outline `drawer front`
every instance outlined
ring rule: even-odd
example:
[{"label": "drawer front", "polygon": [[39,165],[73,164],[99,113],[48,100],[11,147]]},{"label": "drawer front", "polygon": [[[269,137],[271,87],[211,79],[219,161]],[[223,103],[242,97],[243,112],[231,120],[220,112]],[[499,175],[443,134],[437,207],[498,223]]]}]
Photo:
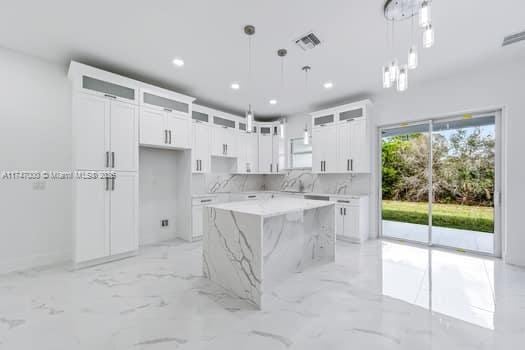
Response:
[{"label": "drawer front", "polygon": [[194,206],[207,205],[217,203],[217,198],[215,197],[200,197],[198,198],[193,198],[192,201],[192,205]]}]

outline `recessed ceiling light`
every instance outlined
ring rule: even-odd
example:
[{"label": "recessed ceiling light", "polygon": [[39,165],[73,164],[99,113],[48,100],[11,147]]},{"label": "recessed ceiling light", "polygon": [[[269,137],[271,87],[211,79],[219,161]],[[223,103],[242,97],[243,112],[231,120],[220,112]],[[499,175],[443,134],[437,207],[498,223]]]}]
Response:
[{"label": "recessed ceiling light", "polygon": [[273,105],[277,104],[277,100],[276,99],[272,99],[268,102],[272,105]]},{"label": "recessed ceiling light", "polygon": [[237,82],[235,82],[231,84],[231,89],[235,90],[239,90],[240,88],[240,84]]},{"label": "recessed ceiling light", "polygon": [[325,89],[329,89],[333,88],[334,84],[333,86],[333,82],[329,81],[327,83],[326,81],[323,85]]},{"label": "recessed ceiling light", "polygon": [[174,58],[172,61],[172,62],[176,67],[180,67],[184,66],[184,60],[180,58]]}]

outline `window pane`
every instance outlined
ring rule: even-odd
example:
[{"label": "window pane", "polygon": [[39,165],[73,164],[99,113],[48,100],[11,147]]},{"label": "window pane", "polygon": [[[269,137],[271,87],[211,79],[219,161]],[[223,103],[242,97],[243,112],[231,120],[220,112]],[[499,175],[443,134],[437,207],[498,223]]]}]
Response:
[{"label": "window pane", "polygon": [[290,158],[291,162],[290,166],[293,168],[304,168],[312,166],[312,147],[311,142],[307,145],[304,144],[303,138],[297,138],[291,140],[291,151]]},{"label": "window pane", "polygon": [[297,168],[302,168],[311,167],[312,165],[312,155],[311,153],[307,153],[305,154],[298,154],[293,156],[292,163],[292,167]]}]

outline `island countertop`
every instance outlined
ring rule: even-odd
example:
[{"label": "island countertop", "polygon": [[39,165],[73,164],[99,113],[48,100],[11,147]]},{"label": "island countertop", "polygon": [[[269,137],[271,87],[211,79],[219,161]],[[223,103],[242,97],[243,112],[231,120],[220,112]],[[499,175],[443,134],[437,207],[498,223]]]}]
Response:
[{"label": "island countertop", "polygon": [[256,215],[263,217],[269,217],[282,215],[287,213],[300,211],[330,206],[335,204],[333,202],[327,201],[312,200],[297,198],[273,198],[275,199],[261,200],[241,201],[207,205],[207,207],[212,208],[232,211],[242,213]]}]

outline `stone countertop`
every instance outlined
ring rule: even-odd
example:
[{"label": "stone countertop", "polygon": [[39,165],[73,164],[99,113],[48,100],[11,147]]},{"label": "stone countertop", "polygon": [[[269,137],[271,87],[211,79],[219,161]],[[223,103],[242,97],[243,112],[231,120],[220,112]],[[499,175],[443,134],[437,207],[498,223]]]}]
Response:
[{"label": "stone countertop", "polygon": [[311,200],[296,198],[274,198],[274,199],[251,201],[240,201],[217,204],[210,204],[205,207],[226,210],[248,214],[257,215],[263,217],[268,217],[277,216],[289,213],[334,205],[334,203],[327,201]]},{"label": "stone countertop", "polygon": [[220,195],[243,194],[251,194],[264,193],[276,194],[283,193],[281,194],[300,195],[326,196],[334,198],[338,198],[367,197],[370,195],[366,194],[334,194],[322,193],[302,192],[280,191],[271,190],[261,191],[253,190],[255,191],[233,192],[221,192],[198,194],[192,194],[192,198],[210,197]]}]

